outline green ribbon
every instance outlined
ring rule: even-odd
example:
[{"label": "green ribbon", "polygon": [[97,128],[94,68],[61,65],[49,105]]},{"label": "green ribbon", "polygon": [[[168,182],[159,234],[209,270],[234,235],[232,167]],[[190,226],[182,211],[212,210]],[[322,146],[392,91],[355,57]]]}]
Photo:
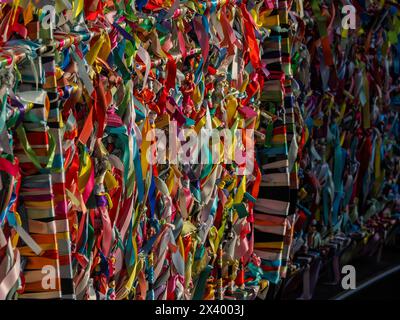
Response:
[{"label": "green ribbon", "polygon": [[16,132],[24,150],[27,155],[31,161],[35,166],[36,167],[41,170],[44,169],[48,169],[52,168],[56,147],[55,140],[53,136],[50,131],[48,131],[49,139],[49,156],[48,161],[45,167],[43,168],[35,152],[32,148],[28,140],[26,135],[25,128],[21,125],[17,127]]}]

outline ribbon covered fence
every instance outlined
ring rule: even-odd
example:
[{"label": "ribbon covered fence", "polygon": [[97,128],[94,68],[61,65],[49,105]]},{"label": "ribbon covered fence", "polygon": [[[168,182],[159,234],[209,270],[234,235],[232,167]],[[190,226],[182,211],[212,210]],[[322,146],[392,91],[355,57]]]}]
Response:
[{"label": "ribbon covered fence", "polygon": [[294,295],[309,300],[324,269],[334,284],[339,282],[339,265],[359,255],[376,255],[399,224],[400,111],[400,6],[392,1],[352,0],[213,0],[209,1],[189,0],[73,0],[2,0],[0,8],[0,299],[179,300],[233,300],[272,299]]}]

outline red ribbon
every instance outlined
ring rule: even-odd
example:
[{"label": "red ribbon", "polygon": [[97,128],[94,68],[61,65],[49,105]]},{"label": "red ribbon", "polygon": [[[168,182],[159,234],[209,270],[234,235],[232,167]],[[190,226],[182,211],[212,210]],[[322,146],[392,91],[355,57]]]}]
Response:
[{"label": "red ribbon", "polygon": [[19,168],[18,163],[14,164],[4,158],[0,158],[0,171],[2,171],[6,172],[14,177],[17,177],[19,173]]},{"label": "red ribbon", "polygon": [[251,22],[251,18],[249,12],[248,12],[244,3],[242,3],[240,7],[242,12],[244,29],[244,33],[246,40],[245,44],[247,45],[249,51],[249,55],[251,63],[256,70],[260,69],[261,65],[259,47],[256,39],[254,30],[253,26]]}]

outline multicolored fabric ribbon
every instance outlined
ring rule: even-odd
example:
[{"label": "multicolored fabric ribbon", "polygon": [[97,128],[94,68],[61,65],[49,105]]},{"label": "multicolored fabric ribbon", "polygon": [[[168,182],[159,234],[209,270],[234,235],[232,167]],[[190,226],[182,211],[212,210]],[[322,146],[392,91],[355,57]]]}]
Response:
[{"label": "multicolored fabric ribbon", "polygon": [[309,300],[327,252],[335,257],[335,266],[348,238],[376,230],[369,225],[377,219],[384,230],[397,221],[391,209],[399,198],[399,137],[399,8],[393,4],[368,5],[357,1],[347,1],[356,7],[356,30],[349,30],[342,22],[341,12],[345,2],[295,0],[251,1],[155,1],[50,1],[54,12],[40,2],[21,0],[1,5],[0,76],[0,299],[79,299],[100,300],[133,299],[141,300],[244,299],[272,297],[296,271],[302,270],[307,284],[301,297]]}]

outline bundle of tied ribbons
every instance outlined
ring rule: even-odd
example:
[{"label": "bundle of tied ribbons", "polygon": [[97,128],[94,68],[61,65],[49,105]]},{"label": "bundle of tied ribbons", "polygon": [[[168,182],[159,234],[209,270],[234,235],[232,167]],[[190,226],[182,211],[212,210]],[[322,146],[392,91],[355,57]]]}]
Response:
[{"label": "bundle of tied ribbons", "polygon": [[[354,1],[358,16],[356,30],[343,29],[340,13],[344,4],[331,1],[156,1],[30,1],[26,0],[1,3],[1,31],[0,195],[0,299],[49,298],[80,299],[253,299],[257,296],[264,298],[287,276],[287,267],[294,263],[294,245],[304,239],[309,222],[316,219],[322,227],[320,246],[326,237],[352,231],[359,223],[357,218],[345,220],[350,210],[368,211],[374,199],[384,198],[388,205],[395,203],[398,192],[398,150],[399,128],[396,110],[398,106],[398,9],[395,4]],[[254,130],[254,140],[245,135],[235,141],[244,159],[255,159],[249,164],[226,163],[222,160],[197,164],[171,161],[169,151],[165,163],[150,162],[147,156],[155,140],[152,129],[159,129],[170,135],[172,121],[177,124],[174,140],[188,128],[199,134],[202,128],[230,131],[233,136],[245,129]],[[223,151],[227,140],[220,139],[219,146]]]}]

